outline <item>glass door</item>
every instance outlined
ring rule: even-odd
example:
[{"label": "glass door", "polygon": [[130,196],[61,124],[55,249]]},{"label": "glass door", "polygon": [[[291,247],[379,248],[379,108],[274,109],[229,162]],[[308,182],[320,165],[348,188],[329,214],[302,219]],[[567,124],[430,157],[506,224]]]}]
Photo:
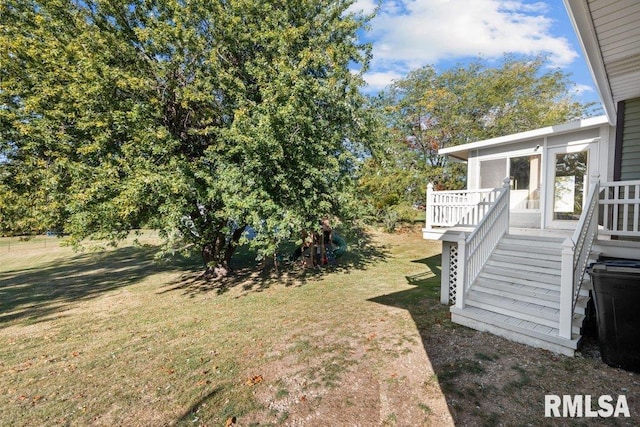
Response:
[{"label": "glass door", "polygon": [[547,191],[547,222],[551,227],[562,228],[573,228],[579,219],[582,212],[583,202],[588,187],[589,167],[589,145],[579,145],[553,149],[549,149],[549,167]]}]

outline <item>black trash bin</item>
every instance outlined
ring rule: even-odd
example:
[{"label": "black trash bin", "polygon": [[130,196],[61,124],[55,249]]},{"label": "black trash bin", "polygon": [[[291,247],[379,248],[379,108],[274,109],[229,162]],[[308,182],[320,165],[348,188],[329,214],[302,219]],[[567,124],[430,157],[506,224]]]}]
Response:
[{"label": "black trash bin", "polygon": [[590,267],[589,272],[593,280],[593,294],[595,305],[600,350],[603,361],[608,365],[640,373],[640,260],[631,260],[611,259],[595,263]]}]

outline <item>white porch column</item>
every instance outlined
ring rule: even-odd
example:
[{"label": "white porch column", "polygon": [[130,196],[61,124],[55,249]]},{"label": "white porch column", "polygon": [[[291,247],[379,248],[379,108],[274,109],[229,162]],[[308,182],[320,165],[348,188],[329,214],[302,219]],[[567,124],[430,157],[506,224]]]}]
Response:
[{"label": "white porch column", "polygon": [[511,212],[510,204],[511,202],[511,181],[509,176],[508,176],[503,179],[503,191],[507,192],[506,198],[507,196],[506,206],[507,204],[506,221],[506,232],[508,235],[510,226]]},{"label": "white porch column", "polygon": [[433,197],[433,183],[429,182],[427,186],[426,197],[426,203],[425,208],[426,218],[425,229],[432,229],[433,205],[432,199]]},{"label": "white porch column", "polygon": [[[597,170],[592,173],[591,177],[591,181],[590,185],[597,184],[595,197],[597,201],[594,213],[595,218],[593,219],[596,223],[594,228],[593,245],[597,242],[598,238],[598,234],[600,218],[600,193],[601,189],[600,182],[600,174],[598,170]],[[637,193],[635,197],[638,197]]]}]

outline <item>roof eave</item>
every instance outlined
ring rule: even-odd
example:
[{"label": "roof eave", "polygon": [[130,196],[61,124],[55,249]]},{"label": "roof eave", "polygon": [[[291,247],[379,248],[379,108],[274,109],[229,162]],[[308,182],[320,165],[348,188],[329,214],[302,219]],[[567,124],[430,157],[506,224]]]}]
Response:
[{"label": "roof eave", "polygon": [[590,71],[609,122],[613,126],[615,126],[617,116],[615,103],[605,67],[596,33],[593,24],[587,1],[583,0],[564,0],[566,9],[586,58],[588,67]]},{"label": "roof eave", "polygon": [[554,135],[558,135],[601,126],[610,123],[608,117],[602,116],[598,116],[561,124],[527,131],[474,142],[461,145],[444,148],[439,150],[438,154],[457,158],[466,161],[469,152],[473,150],[511,144],[524,141],[547,137]]}]

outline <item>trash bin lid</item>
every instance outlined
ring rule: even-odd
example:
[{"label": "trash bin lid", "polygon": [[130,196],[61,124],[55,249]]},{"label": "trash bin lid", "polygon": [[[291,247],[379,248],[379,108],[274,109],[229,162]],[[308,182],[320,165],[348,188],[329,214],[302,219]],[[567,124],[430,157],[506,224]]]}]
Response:
[{"label": "trash bin lid", "polygon": [[608,259],[593,263],[589,266],[588,273],[597,272],[629,273],[636,274],[640,274],[640,260],[622,259]]},{"label": "trash bin lid", "polygon": [[606,258],[604,259],[600,259],[596,264],[605,264],[615,266],[627,267],[636,268],[640,268],[640,260],[633,259],[619,258]]}]

